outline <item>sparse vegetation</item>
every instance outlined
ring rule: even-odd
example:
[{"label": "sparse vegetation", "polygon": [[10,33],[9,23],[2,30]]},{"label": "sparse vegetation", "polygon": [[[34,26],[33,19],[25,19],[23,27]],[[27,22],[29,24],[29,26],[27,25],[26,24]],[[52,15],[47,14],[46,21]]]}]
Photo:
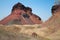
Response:
[{"label": "sparse vegetation", "polygon": [[27,35],[26,35],[22,33],[23,34],[19,33],[21,34],[17,34],[10,32],[6,32],[8,31],[2,30],[0,28],[0,40],[46,40],[46,38],[41,37],[39,38],[38,36],[38,38]]}]

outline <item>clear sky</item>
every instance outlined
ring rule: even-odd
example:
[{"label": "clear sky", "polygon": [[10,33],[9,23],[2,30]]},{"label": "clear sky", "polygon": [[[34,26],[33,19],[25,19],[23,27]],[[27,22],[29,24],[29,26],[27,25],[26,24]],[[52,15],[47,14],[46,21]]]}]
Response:
[{"label": "clear sky", "polygon": [[32,12],[40,17],[41,17],[42,20],[45,21],[48,19],[50,19],[48,18],[52,16],[51,11],[51,7],[53,6],[54,2],[54,0],[0,0],[0,20],[7,16],[11,13],[11,8],[12,10],[13,5],[19,2],[20,2],[26,6],[27,6],[31,7],[33,11]]}]

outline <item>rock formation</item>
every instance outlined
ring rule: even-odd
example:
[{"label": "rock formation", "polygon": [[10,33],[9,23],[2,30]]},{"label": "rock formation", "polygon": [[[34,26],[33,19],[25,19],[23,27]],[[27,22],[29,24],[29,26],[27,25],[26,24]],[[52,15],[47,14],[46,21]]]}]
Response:
[{"label": "rock formation", "polygon": [[57,5],[53,5],[51,9],[52,16],[46,21],[43,23],[42,22],[42,27],[45,27],[51,25],[53,23],[55,25],[56,25],[59,23],[55,24],[55,22],[57,21],[54,21],[58,19],[59,22],[59,16],[60,18],[59,14],[60,16],[60,4]]},{"label": "rock formation", "polygon": [[60,5],[54,5],[52,8],[52,14],[53,16],[56,12],[60,11]]},{"label": "rock formation", "polygon": [[14,5],[12,9],[11,14],[2,20],[1,19],[0,24],[7,25],[16,24],[20,24],[18,25],[22,24],[20,25],[29,24],[41,24],[42,22],[40,17],[32,13],[32,9],[29,7],[27,7],[20,3],[18,3]]}]

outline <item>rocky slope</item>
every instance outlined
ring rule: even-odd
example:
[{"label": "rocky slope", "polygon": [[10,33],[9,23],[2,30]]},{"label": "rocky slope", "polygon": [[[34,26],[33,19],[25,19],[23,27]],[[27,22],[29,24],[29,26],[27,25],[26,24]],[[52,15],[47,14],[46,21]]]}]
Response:
[{"label": "rocky slope", "polygon": [[[60,11],[60,6],[53,10],[55,13],[53,13],[52,17],[45,22],[46,23],[32,25],[0,25],[0,40],[60,40],[60,13],[59,9]],[[56,11],[57,11],[57,12],[56,13]]]},{"label": "rocky slope", "polygon": [[0,40],[9,40],[7,39],[12,40],[60,40],[60,12],[56,12],[58,13],[53,16],[48,20],[44,23],[42,24],[28,25],[0,25]]}]

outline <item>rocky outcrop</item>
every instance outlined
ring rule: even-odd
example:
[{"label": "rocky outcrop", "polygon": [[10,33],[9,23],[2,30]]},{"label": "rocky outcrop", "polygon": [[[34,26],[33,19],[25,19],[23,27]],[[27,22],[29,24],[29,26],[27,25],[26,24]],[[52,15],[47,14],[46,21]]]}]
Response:
[{"label": "rocky outcrop", "polygon": [[56,12],[60,11],[60,5],[54,5],[51,10],[53,16]]},{"label": "rocky outcrop", "polygon": [[20,25],[31,24],[41,24],[42,22],[40,17],[32,13],[32,9],[29,7],[27,7],[20,3],[18,3],[14,5],[12,9],[11,14],[2,20],[1,20],[0,24],[8,25],[15,24],[20,24],[18,25],[22,24]]}]

